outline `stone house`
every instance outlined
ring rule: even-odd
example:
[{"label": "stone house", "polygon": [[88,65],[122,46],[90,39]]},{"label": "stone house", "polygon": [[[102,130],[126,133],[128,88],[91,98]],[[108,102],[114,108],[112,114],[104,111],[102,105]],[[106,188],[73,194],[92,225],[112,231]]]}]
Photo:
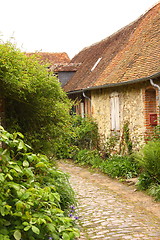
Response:
[{"label": "stone house", "polygon": [[159,121],[160,91],[160,2],[152,8],[138,19],[107,38],[86,48],[81,51],[71,60],[70,64],[79,64],[78,68],[68,82],[64,85],[64,89],[70,98],[76,101],[75,110],[77,114],[81,114],[82,116],[91,115],[98,124],[100,134],[105,140],[110,136],[115,134],[119,135],[122,140],[124,129],[124,125],[128,123],[131,141],[136,145],[144,142],[153,132]]},{"label": "stone house", "polygon": [[70,59],[67,54],[68,53],[63,52],[61,53],[41,52],[37,52],[35,53],[26,53],[27,56],[35,55],[40,63],[45,64],[46,64],[46,66],[49,70],[49,71],[53,72],[53,74],[57,76],[59,81],[60,81],[62,88],[74,74],[77,70],[81,64],[79,63],[70,63]]}]

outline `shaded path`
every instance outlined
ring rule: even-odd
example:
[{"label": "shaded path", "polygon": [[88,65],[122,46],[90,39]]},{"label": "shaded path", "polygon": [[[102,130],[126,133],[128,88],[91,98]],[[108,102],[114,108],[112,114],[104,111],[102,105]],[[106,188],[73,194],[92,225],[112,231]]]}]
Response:
[{"label": "shaded path", "polygon": [[80,240],[95,239],[109,239],[113,240],[120,239],[130,239],[134,240],[138,239],[149,240],[160,240],[160,204],[153,202],[151,198],[139,192],[135,192],[133,187],[129,187],[123,184],[109,178],[103,174],[94,172],[90,172],[85,168],[78,167],[71,162],[60,162],[59,167],[65,172],[70,173],[70,182],[77,194],[77,198],[79,203],[79,213],[81,229],[81,235]]}]

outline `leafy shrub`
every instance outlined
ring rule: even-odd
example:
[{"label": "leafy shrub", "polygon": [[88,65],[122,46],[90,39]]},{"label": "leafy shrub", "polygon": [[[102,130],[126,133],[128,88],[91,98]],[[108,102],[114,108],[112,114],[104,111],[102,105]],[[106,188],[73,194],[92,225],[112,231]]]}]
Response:
[{"label": "leafy shrub", "polygon": [[151,141],[144,145],[144,146],[140,152],[137,158],[142,168],[144,173],[148,174],[154,183],[155,182],[160,183],[160,141]]},{"label": "leafy shrub", "polygon": [[138,186],[136,187],[140,190],[147,190],[151,184],[152,183],[152,179],[150,175],[149,174],[144,172],[143,174],[142,172],[138,178],[138,181],[136,185]]},{"label": "leafy shrub", "polygon": [[31,145],[35,152],[47,153],[50,152],[55,152],[55,145],[59,142],[59,138],[63,136],[68,126],[70,117],[69,112],[71,105],[71,103],[66,94],[61,87],[56,77],[50,72],[47,69],[44,65],[40,64],[35,56],[27,56],[10,43],[0,43],[0,96],[5,99],[5,123],[6,129],[10,132],[20,131],[25,136],[26,142]]},{"label": "leafy shrub", "polygon": [[137,156],[137,159],[141,165],[142,171],[141,175],[139,176],[138,183],[137,182],[138,189],[145,190],[150,194],[155,197],[156,200],[160,200],[160,141],[158,140],[154,140],[156,141],[151,141],[149,142],[145,145]]},{"label": "leafy shrub", "polygon": [[67,217],[65,212],[69,211],[69,206],[74,203],[74,195],[73,191],[69,185],[67,175],[58,170],[51,164],[46,156],[38,154],[33,154],[30,147],[24,143],[22,134],[18,133],[10,134],[1,127],[0,130],[0,140],[3,144],[3,148],[0,148],[0,163],[1,161],[0,174],[0,239],[16,240],[25,239],[33,240],[36,239],[47,239],[51,238],[59,240],[60,239],[74,239],[79,236],[78,230],[74,226],[74,222],[71,218]]},{"label": "leafy shrub", "polygon": [[80,116],[73,116],[72,119],[72,128],[75,135],[73,139],[73,144],[77,146],[80,149],[90,149],[97,148],[99,143],[98,127],[96,123],[94,122],[92,118],[83,118]]},{"label": "leafy shrub", "polygon": [[114,155],[111,157],[107,159],[102,159],[98,151],[96,150],[89,150],[86,149],[79,151],[75,157],[75,162],[79,163],[81,165],[90,165],[95,168],[98,168],[103,172],[107,174],[113,178],[120,177],[130,178],[138,175],[139,171],[139,166],[132,156],[124,156]]},{"label": "leafy shrub", "polygon": [[116,133],[106,139],[106,141],[104,145],[104,150],[102,152],[105,158],[106,157],[110,157],[113,153],[115,150],[115,148],[119,140],[119,137]]},{"label": "leafy shrub", "polygon": [[56,151],[57,157],[60,158],[72,158],[76,155],[79,150],[86,149],[93,149],[98,148],[99,140],[98,128],[96,123],[90,118],[82,118],[81,116],[73,115],[71,118],[71,123],[68,127],[63,136],[57,144]]},{"label": "leafy shrub", "polygon": [[93,167],[99,167],[102,162],[102,160],[100,156],[98,151],[97,150],[93,150],[83,149],[84,150],[80,150],[77,154],[75,158],[75,162],[80,164],[81,165],[91,165]]},{"label": "leafy shrub", "polygon": [[131,178],[138,175],[139,169],[139,167],[137,163],[135,162],[133,157],[131,156],[125,156],[113,155],[113,156],[109,158],[102,162],[100,168],[102,171],[102,172],[106,173],[113,178],[120,177]]},{"label": "leafy shrub", "polygon": [[153,196],[155,199],[155,200],[160,201],[160,185],[158,184],[151,184],[149,188],[148,187],[148,191],[147,191],[149,195]]}]

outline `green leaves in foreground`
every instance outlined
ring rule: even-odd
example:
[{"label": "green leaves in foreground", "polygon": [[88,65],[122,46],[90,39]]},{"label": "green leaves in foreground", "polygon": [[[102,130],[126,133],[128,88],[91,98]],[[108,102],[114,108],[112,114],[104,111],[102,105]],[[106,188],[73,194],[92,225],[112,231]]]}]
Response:
[{"label": "green leaves in foreground", "polygon": [[[10,134],[1,127],[0,130],[0,141],[4,144],[5,148],[0,147],[0,190],[1,188],[0,197],[0,239],[9,240],[14,240],[27,239],[31,240],[38,239],[67,239],[69,240],[74,239],[79,236],[79,231],[74,226],[74,221],[65,214],[69,205],[73,203],[73,193],[69,185],[67,176],[53,167],[46,156],[29,152],[30,148],[24,143],[19,134]],[[65,197],[67,194],[66,203],[65,201]]]}]

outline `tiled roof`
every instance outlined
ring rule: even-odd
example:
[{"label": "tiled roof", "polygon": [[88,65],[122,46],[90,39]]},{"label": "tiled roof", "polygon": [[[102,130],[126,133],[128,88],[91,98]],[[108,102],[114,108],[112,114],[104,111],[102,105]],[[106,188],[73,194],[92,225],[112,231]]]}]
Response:
[{"label": "tiled roof", "polygon": [[82,64],[78,63],[67,63],[65,64],[54,64],[51,66],[51,70],[57,72],[59,72],[68,71],[66,72],[71,71],[76,72],[80,66]]},{"label": "tiled roof", "polygon": [[68,83],[64,86],[64,90],[68,92],[90,87],[99,86],[112,83],[116,83],[128,81],[146,77],[155,74],[160,71],[160,2],[134,22],[121,29],[109,37],[91,46],[84,49],[71,60],[72,63],[81,63],[81,65],[77,71]]},{"label": "tiled roof", "polygon": [[52,52],[54,53],[46,52],[38,52],[34,53],[26,53],[26,55],[36,55],[37,57],[40,62],[44,63],[48,64],[47,63],[51,65],[56,64],[65,64],[70,62],[70,58],[68,57],[67,53],[64,52],[60,53],[56,53]]}]

